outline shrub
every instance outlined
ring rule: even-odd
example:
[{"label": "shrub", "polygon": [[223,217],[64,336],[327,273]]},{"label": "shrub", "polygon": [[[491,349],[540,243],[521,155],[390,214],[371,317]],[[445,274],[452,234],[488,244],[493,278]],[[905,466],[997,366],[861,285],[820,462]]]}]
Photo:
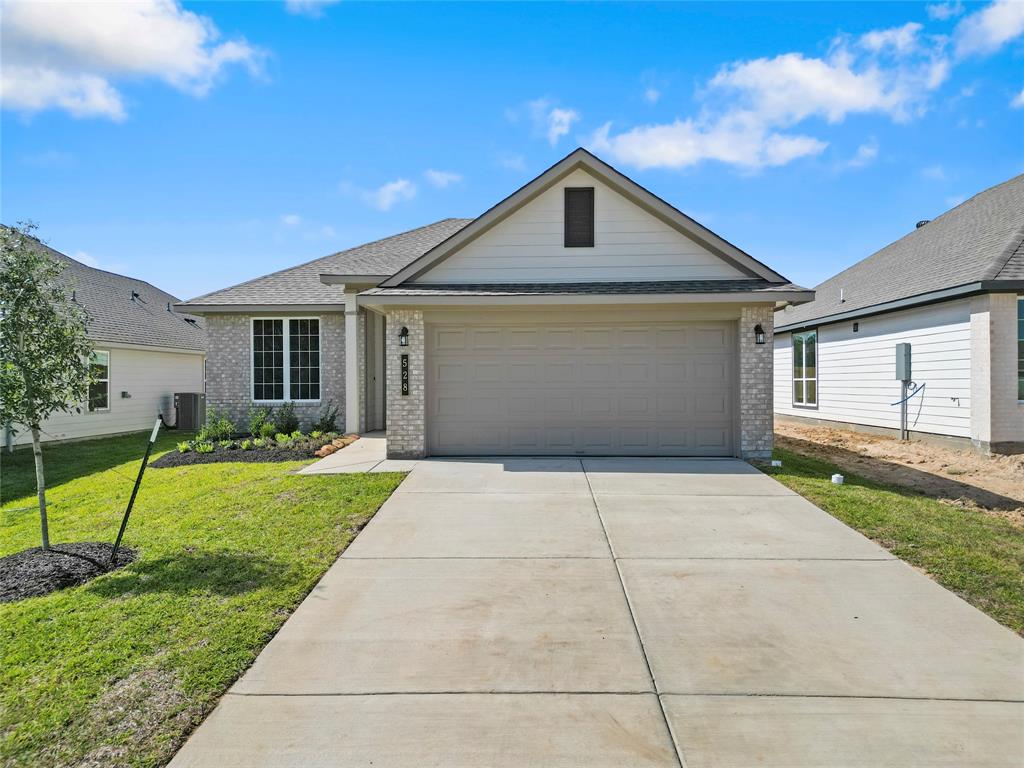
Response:
[{"label": "shrub", "polygon": [[276,416],[276,424],[279,432],[289,434],[299,429],[299,420],[295,410],[295,405],[291,402],[286,402],[279,407]]},{"label": "shrub", "polygon": [[252,439],[252,446],[261,448],[267,446],[268,442],[267,438],[261,437]]},{"label": "shrub", "polygon": [[232,449],[236,447],[236,444],[231,440],[218,440],[218,446],[223,449]]},{"label": "shrub", "polygon": [[339,413],[339,409],[333,406],[331,401],[328,401],[314,425],[315,430],[322,432],[330,432],[336,430],[336,424]]},{"label": "shrub", "polygon": [[177,444],[177,449],[179,453],[188,453],[191,449],[191,444],[187,441],[182,441]]},{"label": "shrub", "polygon": [[244,451],[252,450],[254,446],[252,440],[246,439],[240,442],[240,448]]},{"label": "shrub", "polygon": [[214,452],[214,446],[212,442],[198,442],[195,446],[195,451],[200,454],[205,454]]},{"label": "shrub", "polygon": [[218,413],[215,409],[211,409],[208,414],[207,422],[202,428],[197,436],[197,440],[202,441],[216,441],[228,439],[233,435],[236,429],[234,424],[228,417],[226,413]]},{"label": "shrub", "polygon": [[293,441],[293,437],[290,435],[282,433],[277,433],[274,437],[275,442],[281,445],[287,445]]},{"label": "shrub", "polygon": [[251,407],[248,414],[249,422],[249,434],[253,437],[258,437],[263,435],[263,429],[265,425],[272,422],[273,412],[273,408],[268,406]]},{"label": "shrub", "polygon": [[300,439],[306,436],[299,430],[295,430],[289,435],[293,439]]},{"label": "shrub", "polygon": [[315,440],[320,439],[324,434],[318,430],[314,430],[310,432],[309,437]]},{"label": "shrub", "polygon": [[265,439],[270,438],[278,431],[276,425],[271,422],[267,422],[261,425],[259,434],[258,436]]}]

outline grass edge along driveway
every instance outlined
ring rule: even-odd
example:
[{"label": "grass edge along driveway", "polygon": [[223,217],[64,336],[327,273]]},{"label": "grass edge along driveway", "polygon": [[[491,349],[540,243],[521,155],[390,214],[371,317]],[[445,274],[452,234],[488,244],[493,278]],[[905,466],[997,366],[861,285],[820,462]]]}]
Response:
[{"label": "grass edge along driveway", "polygon": [[[846,524],[875,541],[906,562],[924,571],[940,584],[1015,632],[1024,635],[1024,528],[1010,521],[984,512],[939,501],[907,489],[875,482],[844,471],[824,461],[786,450],[776,449],[773,456],[783,461],[781,469],[759,464],[759,468]],[[833,485],[829,478],[836,472],[844,474],[844,485]]]},{"label": "grass edge along driveway", "polygon": [[[124,542],[139,552],[136,563],[77,588],[0,606],[0,764],[6,765],[163,766],[230,685],[243,672],[320,577],[402,480],[402,474],[298,476],[293,473],[307,462],[255,464],[229,463],[148,470]],[[113,541],[147,438],[137,434],[45,447],[52,542]],[[0,457],[2,504],[0,508],[0,557],[39,544],[38,511],[11,511],[35,503],[31,450]],[[181,435],[163,433],[153,456],[172,448]]]}]

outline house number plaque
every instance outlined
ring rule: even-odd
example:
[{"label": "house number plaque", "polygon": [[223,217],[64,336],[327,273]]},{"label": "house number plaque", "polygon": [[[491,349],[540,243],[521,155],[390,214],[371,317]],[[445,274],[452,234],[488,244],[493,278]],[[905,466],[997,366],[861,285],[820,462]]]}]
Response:
[{"label": "house number plaque", "polygon": [[401,396],[409,396],[409,354],[402,354],[400,367],[401,375]]}]

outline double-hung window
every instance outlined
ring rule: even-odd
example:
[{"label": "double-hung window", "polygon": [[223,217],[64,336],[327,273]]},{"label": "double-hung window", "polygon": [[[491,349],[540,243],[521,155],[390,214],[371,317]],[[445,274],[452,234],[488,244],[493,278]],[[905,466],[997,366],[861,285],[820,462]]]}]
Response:
[{"label": "double-hung window", "polygon": [[1017,307],[1017,344],[1018,360],[1017,364],[1018,378],[1017,384],[1018,400],[1024,401],[1024,296],[1018,296]]},{"label": "double-hung window", "polygon": [[89,364],[91,379],[88,391],[88,410],[92,412],[109,410],[110,368],[110,351],[94,350],[90,355]]},{"label": "double-hung window", "polygon": [[266,402],[301,401],[320,401],[320,337],[319,320],[315,318],[253,318],[252,323],[252,364],[253,400]]},{"label": "double-hung window", "polygon": [[816,330],[792,333],[793,353],[793,404],[799,406],[812,407],[817,405],[817,347]]}]

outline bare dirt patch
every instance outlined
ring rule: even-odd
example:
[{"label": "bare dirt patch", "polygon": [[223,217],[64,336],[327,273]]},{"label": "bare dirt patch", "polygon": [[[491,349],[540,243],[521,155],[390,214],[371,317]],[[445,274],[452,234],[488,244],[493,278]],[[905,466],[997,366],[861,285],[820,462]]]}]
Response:
[{"label": "bare dirt patch", "polygon": [[914,490],[947,503],[983,510],[1024,526],[1024,456],[983,456],[968,450],[956,450],[918,441],[902,442],[892,438],[818,426],[776,423],[776,440],[779,447],[832,463],[846,470],[874,480]]}]

